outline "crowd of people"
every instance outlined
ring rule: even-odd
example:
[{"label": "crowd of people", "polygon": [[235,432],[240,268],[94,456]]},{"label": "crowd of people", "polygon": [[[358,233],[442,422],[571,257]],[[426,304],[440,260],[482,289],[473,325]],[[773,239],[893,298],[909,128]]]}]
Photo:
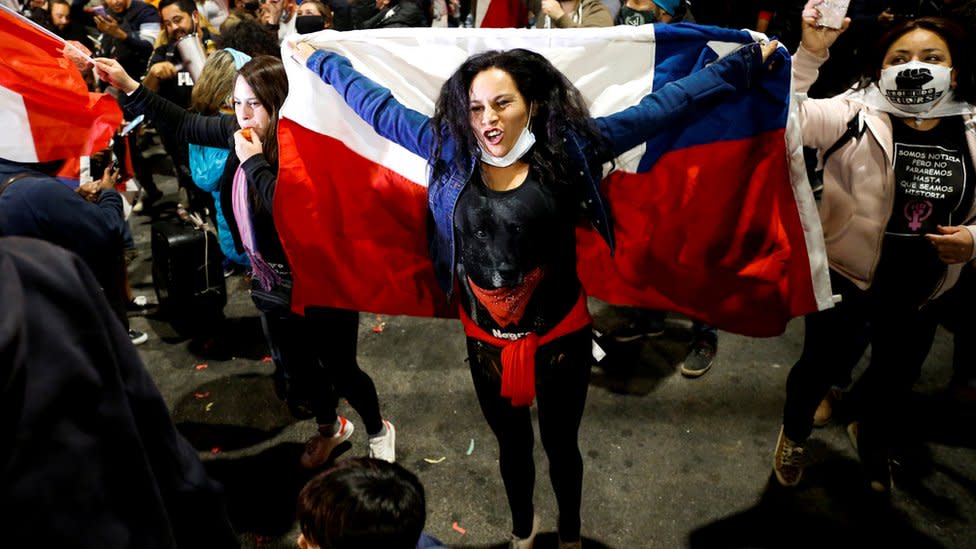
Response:
[{"label": "crowd of people", "polygon": [[[862,463],[868,491],[890,494],[889,458],[900,422],[940,322],[955,333],[953,394],[972,400],[976,390],[976,356],[970,339],[976,327],[966,308],[974,292],[976,247],[976,74],[971,59],[976,33],[976,1],[853,1],[841,25],[825,27],[822,1],[737,3],[700,0],[529,0],[524,15],[528,28],[573,28],[689,22],[759,30],[777,39],[746,45],[620,113],[593,119],[578,89],[541,54],[522,49],[479,53],[467,59],[443,84],[431,118],[408,109],[339,54],[297,42],[294,58],[340,93],[351,109],[381,134],[428,162],[429,251],[441,290],[458,302],[475,394],[498,445],[500,471],[511,513],[511,548],[532,548],[541,521],[535,512],[532,404],[537,404],[539,431],[557,504],[559,548],[582,547],[583,460],[577,443],[593,363],[591,319],[576,267],[576,227],[588,222],[613,250],[612,213],[600,190],[605,164],[688,114],[734,97],[766,76],[770,57],[780,46],[791,51],[801,131],[820,212],[835,307],[806,316],[803,352],[788,376],[782,426],[773,448],[773,476],[786,488],[800,483],[805,464],[804,443],[842,397],[850,411],[848,431]],[[292,310],[293,269],[283,248],[272,211],[278,174],[278,119],[289,90],[279,44],[290,34],[337,30],[469,25],[476,6],[465,0],[380,0],[361,2],[304,0],[212,1],[72,0],[31,0],[21,8],[30,18],[94,57],[94,64],[81,62],[91,88],[114,94],[130,121],[141,115],[152,127],[118,135],[91,170],[98,179],[71,190],[54,177],[60,166],[0,161],[0,235],[44,239],[77,254],[89,269],[130,343],[139,344],[149,336],[129,329],[126,310],[138,305],[128,288],[125,259],[132,246],[127,214],[158,214],[161,196],[144,150],[158,134],[180,187],[179,212],[208,216],[216,226],[226,274],[245,273],[274,366],[278,392],[296,419],[314,418],[319,430],[306,443],[301,466],[322,469],[354,431],[353,421],[336,413],[341,396],[355,409],[369,437],[368,459],[348,460],[308,482],[297,504],[302,547],[440,547],[424,530],[424,493],[416,477],[396,464],[396,428],[383,414],[374,381],[356,362],[359,311],[322,307]],[[691,379],[707,373],[718,356],[718,330],[693,318],[692,340],[679,371]],[[661,335],[668,311],[634,310],[629,323],[610,335],[621,343]],[[499,218],[518,227],[516,240],[485,239],[485,228]],[[119,179],[135,182],[140,191],[125,198],[115,191]],[[870,365],[857,380],[851,374],[870,345]],[[199,475],[192,458],[182,450],[183,470]],[[939,163],[938,189],[932,190],[932,162]],[[159,406],[159,396],[147,389],[147,399]],[[851,55],[830,56],[840,46]]]}]

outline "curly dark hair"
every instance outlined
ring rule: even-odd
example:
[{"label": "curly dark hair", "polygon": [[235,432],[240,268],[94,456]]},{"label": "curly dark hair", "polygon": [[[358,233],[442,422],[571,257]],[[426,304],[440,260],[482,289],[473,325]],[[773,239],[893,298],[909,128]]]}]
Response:
[{"label": "curly dark hair", "polygon": [[976,105],[976,76],[974,76],[972,57],[966,32],[957,21],[941,17],[921,17],[923,18],[905,20],[893,26],[879,38],[866,66],[859,87],[864,87],[878,81],[881,67],[889,48],[899,39],[906,34],[917,29],[927,30],[941,37],[947,44],[956,76],[957,85],[954,91],[955,98]]},{"label": "curly dark hair", "polygon": [[[529,162],[538,169],[544,184],[575,182],[579,166],[575,166],[568,156],[564,144],[569,135],[575,134],[590,148],[589,153],[606,162],[612,158],[609,145],[597,128],[578,89],[542,55],[525,49],[513,49],[505,51],[490,51],[470,56],[443,85],[437,101],[432,123],[435,133],[435,149],[431,159],[431,168],[435,175],[448,168],[440,158],[445,139],[452,138],[458,149],[457,168],[466,170],[471,157],[480,157],[479,143],[470,123],[469,95],[472,82],[480,72],[496,67],[510,75],[527,104],[536,106],[531,124],[537,141],[530,152]],[[597,179],[602,178],[602,165],[595,163],[589,167]]]},{"label": "curly dark hair", "polygon": [[254,57],[261,55],[267,55],[280,58],[280,49],[276,35],[270,32],[254,18],[249,16],[237,18],[235,24],[229,25],[225,23],[221,28],[221,33],[217,39],[217,45],[219,49],[232,48]]}]

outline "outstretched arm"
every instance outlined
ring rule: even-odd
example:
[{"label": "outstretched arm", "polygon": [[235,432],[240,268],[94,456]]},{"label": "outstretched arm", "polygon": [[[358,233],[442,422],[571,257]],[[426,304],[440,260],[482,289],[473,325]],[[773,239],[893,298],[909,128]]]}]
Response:
[{"label": "outstretched arm", "polygon": [[647,95],[636,105],[609,116],[598,118],[596,123],[611,145],[615,156],[620,154],[648,140],[664,128],[676,123],[694,111],[708,107],[748,87],[750,83],[764,68],[764,62],[778,46],[776,40],[763,45],[756,43],[740,48],[720,60],[697,72],[672,82]]},{"label": "outstretched arm", "polygon": [[231,116],[204,116],[190,112],[150,91],[129,76],[115,59],[95,58],[95,68],[100,78],[130,97],[125,104],[126,111],[136,114],[144,114],[152,120],[155,126],[164,132],[186,142],[227,149],[230,138],[236,129],[236,122]]},{"label": "outstretched arm", "polygon": [[433,150],[433,135],[429,117],[404,106],[396,100],[390,90],[377,84],[354,69],[347,58],[337,53],[323,50],[317,50],[306,43],[297,43],[295,57],[306,64],[308,68],[320,76],[325,83],[332,85],[349,106],[380,135],[400,145],[421,157],[428,158]]}]

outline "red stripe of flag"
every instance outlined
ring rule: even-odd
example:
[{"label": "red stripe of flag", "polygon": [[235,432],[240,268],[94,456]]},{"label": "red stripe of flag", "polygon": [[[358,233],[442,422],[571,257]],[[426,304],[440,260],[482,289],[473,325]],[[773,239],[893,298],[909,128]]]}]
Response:
[{"label": "red stripe of flag", "polygon": [[90,93],[78,69],[60,53],[61,42],[0,9],[0,32],[4,37],[0,44],[0,86],[21,95],[27,112],[38,160],[42,162],[77,157],[105,147],[117,127],[121,124],[122,114],[114,98],[105,94]]},{"label": "red stripe of flag", "polygon": [[[645,175],[616,172],[603,184],[616,220],[617,253],[612,259],[603,241],[590,229],[579,230],[579,271],[588,293],[605,301],[679,311],[729,331],[755,336],[781,334],[789,318],[816,310],[804,237],[788,177],[782,129],[756,138],[698,146],[666,153]],[[285,120],[280,124],[281,167],[274,205],[279,232],[295,272],[294,310],[310,305],[332,306],[389,314],[454,316],[435,280],[427,249],[426,226],[426,189],[350,151],[343,143]],[[316,152],[299,156],[297,150]]]}]

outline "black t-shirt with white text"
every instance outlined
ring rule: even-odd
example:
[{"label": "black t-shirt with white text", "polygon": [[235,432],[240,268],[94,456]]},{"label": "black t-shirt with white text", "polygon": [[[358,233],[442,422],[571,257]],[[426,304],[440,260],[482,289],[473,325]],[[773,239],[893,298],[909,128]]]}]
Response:
[{"label": "black t-shirt with white text", "polygon": [[961,117],[944,118],[936,127],[928,131],[920,131],[896,119],[892,119],[894,146],[893,170],[895,175],[893,210],[885,231],[882,253],[874,283],[882,288],[888,287],[908,297],[913,305],[919,305],[927,299],[944,274],[946,266],[938,257],[936,249],[924,236],[928,234],[938,234],[937,226],[950,226],[964,223],[973,203],[973,186],[976,181],[970,174],[972,165]]}]

